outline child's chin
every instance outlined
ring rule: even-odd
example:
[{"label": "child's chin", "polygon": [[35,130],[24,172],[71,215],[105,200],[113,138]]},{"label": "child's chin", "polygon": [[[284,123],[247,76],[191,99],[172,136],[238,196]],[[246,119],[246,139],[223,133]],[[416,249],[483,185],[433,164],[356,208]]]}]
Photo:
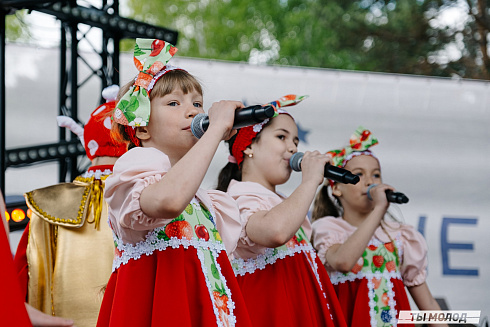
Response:
[{"label": "child's chin", "polygon": [[292,172],[287,172],[282,179],[281,178],[277,184],[278,185],[285,184],[290,179],[291,173]]}]

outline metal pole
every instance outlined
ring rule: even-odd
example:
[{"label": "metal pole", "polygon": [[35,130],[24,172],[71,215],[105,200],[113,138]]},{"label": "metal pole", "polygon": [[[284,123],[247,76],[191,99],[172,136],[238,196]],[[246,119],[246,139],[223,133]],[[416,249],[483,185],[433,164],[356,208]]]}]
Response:
[{"label": "metal pole", "polygon": [[[60,34],[61,39],[60,44],[60,74],[59,83],[60,81],[59,90],[59,115],[63,115],[67,114],[63,111],[64,106],[66,109],[67,93],[67,84],[66,49],[67,51],[66,42],[67,42],[66,35],[66,23],[62,21],[61,26]],[[59,167],[58,182],[65,182],[67,166],[66,159],[66,158],[59,159]],[[59,140],[62,141],[66,140],[66,135],[65,128],[59,127]]]},{"label": "metal pole", "polygon": [[120,85],[120,80],[119,69],[120,63],[119,59],[120,51],[120,41],[121,39],[119,35],[114,35],[113,40],[114,45],[113,58],[113,65],[112,69],[113,77],[113,83],[119,85]]},{"label": "metal pole", "polygon": [[[100,76],[102,80],[101,91],[109,85],[110,85],[112,81],[110,78],[110,74],[108,68],[108,47],[109,38],[107,35],[107,31],[103,30],[102,31],[103,35],[102,40],[102,47],[100,56],[101,56],[102,61],[102,65],[100,73],[101,75]],[[107,0],[103,0],[102,5],[102,9],[107,10]],[[105,102],[101,94],[100,99],[100,103],[101,103]]]},{"label": "metal pole", "polygon": [[[120,50],[120,42],[121,38],[120,34],[116,33],[113,36],[113,64],[112,68],[113,78],[113,83],[119,85],[120,85],[119,70],[120,60],[119,62]],[[114,13],[115,15],[119,15],[119,0],[114,0],[113,5]]]},{"label": "metal pole", "polygon": [[5,79],[6,74],[5,69],[6,67],[5,62],[6,30],[6,12],[0,8],[0,188],[1,192],[5,195],[5,172],[6,168],[5,157],[5,146],[6,126],[5,122],[6,116],[6,103],[5,98],[6,94]]},{"label": "metal pole", "polygon": [[[71,36],[71,80],[71,116],[75,121],[79,121],[78,116],[78,38],[77,36],[78,26],[77,22],[70,22]],[[78,175],[77,160],[76,156],[69,159],[71,164],[70,175],[70,180],[72,180]],[[70,133],[70,140],[73,140],[75,136],[73,133]]]}]

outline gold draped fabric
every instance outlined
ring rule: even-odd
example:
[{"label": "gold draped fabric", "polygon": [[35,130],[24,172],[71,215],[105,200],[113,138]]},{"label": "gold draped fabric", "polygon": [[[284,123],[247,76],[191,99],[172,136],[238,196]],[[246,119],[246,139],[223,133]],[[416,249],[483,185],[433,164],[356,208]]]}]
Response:
[{"label": "gold draped fabric", "polygon": [[64,183],[33,191],[25,194],[28,206],[33,212],[30,220],[29,239],[26,253],[29,270],[28,301],[30,305],[46,313],[75,320],[76,327],[95,326],[103,295],[103,289],[111,275],[114,252],[114,245],[111,231],[107,223],[107,206],[103,198],[104,181],[106,176],[101,179],[79,177],[72,183]]}]

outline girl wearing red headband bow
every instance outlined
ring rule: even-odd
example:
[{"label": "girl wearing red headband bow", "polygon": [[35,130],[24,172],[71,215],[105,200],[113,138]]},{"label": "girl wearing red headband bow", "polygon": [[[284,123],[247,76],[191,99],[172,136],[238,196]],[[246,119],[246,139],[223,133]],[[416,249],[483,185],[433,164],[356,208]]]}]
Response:
[{"label": "girl wearing red headband bow", "polygon": [[318,187],[323,181],[324,167],[329,160],[328,156],[321,154],[317,151],[305,153],[302,162],[302,182],[288,198],[277,192],[276,187],[288,181],[291,171],[289,160],[296,151],[299,140],[297,127],[292,117],[283,110],[277,110],[281,114],[267,122],[240,129],[235,137],[229,141],[231,155],[228,164],[222,171],[219,178],[218,189],[226,191],[237,201],[240,209],[240,215],[244,228],[237,246],[232,264],[248,308],[254,326],[291,326],[345,326],[338,300],[324,268],[318,259],[309,241],[311,234],[311,226],[307,217],[308,210]]}]

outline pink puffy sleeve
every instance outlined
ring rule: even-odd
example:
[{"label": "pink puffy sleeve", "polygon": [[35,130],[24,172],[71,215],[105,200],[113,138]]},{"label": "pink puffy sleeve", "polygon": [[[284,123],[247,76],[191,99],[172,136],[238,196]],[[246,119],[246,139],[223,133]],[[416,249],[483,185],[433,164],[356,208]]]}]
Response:
[{"label": "pink puffy sleeve", "polygon": [[403,281],[406,286],[416,286],[422,284],[426,281],[428,264],[427,255],[428,248],[424,238],[413,226],[407,225],[402,225],[401,230],[401,239],[403,250],[403,255],[400,269]]},{"label": "pink puffy sleeve", "polygon": [[[283,202],[285,198],[267,189],[258,183],[252,182],[242,182],[232,181],[227,192],[236,202],[240,211],[240,219],[242,228],[237,248],[234,254],[237,257],[244,259],[254,258],[258,255],[265,253],[267,248],[252,241],[247,234],[246,230],[246,226],[250,217],[260,211],[269,211],[277,205]],[[311,224],[306,216],[302,225],[303,229],[308,236],[311,235]]]},{"label": "pink puffy sleeve", "polygon": [[170,168],[170,162],[167,156],[159,150],[152,148],[134,148],[129,151],[119,158],[114,166],[113,175],[107,178],[105,185],[105,192],[104,196],[109,206],[109,219],[117,224],[112,224],[114,229],[119,225],[124,228],[139,231],[143,231],[153,229],[167,224],[171,219],[165,219],[151,218],[144,214],[140,206],[140,200],[141,192],[149,185],[157,182],[161,180]]},{"label": "pink puffy sleeve", "polygon": [[244,227],[242,230],[240,237],[240,241],[244,244],[249,246],[253,246],[256,244],[247,236],[245,227],[248,223],[248,219],[254,214],[260,211],[269,211],[275,206],[274,201],[258,194],[244,194],[236,198],[236,201],[240,210],[240,215],[241,223]]},{"label": "pink puffy sleeve", "polygon": [[326,263],[326,254],[328,250],[332,245],[337,244],[343,244],[348,238],[352,233],[346,228],[348,227],[347,223],[340,218],[330,217],[325,217],[317,220],[312,223],[312,243],[313,247],[317,250],[319,258],[328,269],[330,267]]},{"label": "pink puffy sleeve", "polygon": [[236,201],[229,195],[223,192],[215,190],[208,190],[207,193],[210,197],[216,221],[216,225],[228,254],[229,256],[236,249],[238,241],[244,227],[240,218],[240,213]]}]

